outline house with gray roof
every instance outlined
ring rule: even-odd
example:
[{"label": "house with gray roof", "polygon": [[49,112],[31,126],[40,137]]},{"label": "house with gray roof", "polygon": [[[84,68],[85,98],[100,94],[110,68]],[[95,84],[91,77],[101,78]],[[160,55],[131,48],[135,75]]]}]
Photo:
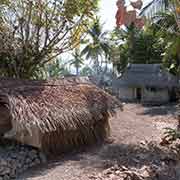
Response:
[{"label": "house with gray roof", "polygon": [[167,71],[159,64],[132,64],[127,67],[127,68],[123,74],[118,78],[113,80],[112,83],[112,88],[114,93],[122,100],[134,101],[138,101],[144,103],[165,103],[169,101],[170,99],[170,92],[178,85],[178,81],[176,77],[172,75]]}]

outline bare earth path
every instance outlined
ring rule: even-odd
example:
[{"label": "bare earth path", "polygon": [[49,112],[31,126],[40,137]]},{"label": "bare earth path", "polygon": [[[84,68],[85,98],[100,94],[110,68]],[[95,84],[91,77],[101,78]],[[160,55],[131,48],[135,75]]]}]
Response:
[{"label": "bare earth path", "polygon": [[[159,164],[158,160],[162,153],[160,155],[156,155],[152,154],[151,150],[144,149],[141,145],[145,142],[153,141],[160,142],[160,137],[162,134],[162,128],[167,127],[176,127],[176,120],[172,117],[176,111],[176,106],[172,105],[159,107],[144,107],[140,105],[136,104],[126,104],[123,112],[118,112],[117,116],[111,119],[110,123],[111,125],[111,133],[114,140],[112,143],[106,144],[99,146],[91,148],[87,148],[80,152],[76,152],[63,155],[55,160],[48,162],[48,164],[41,167],[35,168],[25,173],[17,179],[20,180],[89,180],[91,175],[100,172],[104,169],[108,168],[116,162],[126,166],[132,166],[130,167],[147,165],[150,163]],[[136,152],[140,150],[144,153],[141,156],[139,162],[139,153]],[[170,180],[170,178],[165,178],[162,180]]]}]

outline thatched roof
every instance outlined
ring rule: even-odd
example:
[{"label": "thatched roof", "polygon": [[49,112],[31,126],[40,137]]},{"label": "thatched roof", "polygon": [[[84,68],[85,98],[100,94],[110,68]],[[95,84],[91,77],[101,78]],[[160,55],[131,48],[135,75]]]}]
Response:
[{"label": "thatched roof", "polygon": [[177,78],[162,68],[160,64],[131,64],[125,71],[122,75],[122,76],[115,80],[113,80],[113,87],[124,87],[122,86],[131,87],[141,87],[150,86],[160,88],[166,88],[176,87],[178,84]]},{"label": "thatched roof", "polygon": [[0,80],[0,103],[5,103],[9,108],[12,119],[16,124],[15,131],[27,130],[31,134],[31,130],[33,126],[37,126],[40,130],[43,133],[56,131],[60,126],[63,131],[77,130],[77,129],[89,126],[99,120],[104,112],[113,113],[114,108],[121,106],[120,102],[102,90],[98,88],[90,83],[88,81],[76,78],[65,78],[65,79],[42,81],[19,80],[3,79]]}]

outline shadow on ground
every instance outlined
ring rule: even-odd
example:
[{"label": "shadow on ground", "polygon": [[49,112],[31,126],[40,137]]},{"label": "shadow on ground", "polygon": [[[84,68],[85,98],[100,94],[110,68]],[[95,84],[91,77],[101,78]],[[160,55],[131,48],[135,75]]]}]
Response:
[{"label": "shadow on ground", "polygon": [[163,116],[164,115],[171,115],[175,116],[177,114],[178,108],[176,104],[167,104],[169,105],[155,106],[145,106],[144,111],[138,114],[143,115],[155,116],[159,115]]},{"label": "shadow on ground", "polygon": [[[73,169],[69,169],[70,171],[75,169],[83,171],[90,170],[92,173],[98,171],[98,172],[108,168],[116,164],[125,166],[129,168],[136,168],[140,169],[144,166],[150,166],[156,169],[160,168],[157,177],[153,178],[153,180],[178,180],[177,177],[174,167],[178,161],[176,161],[177,157],[173,154],[169,154],[166,150],[163,150],[154,144],[150,144],[146,147],[134,145],[120,144],[107,144],[97,148],[86,149],[83,151],[70,153],[63,156],[63,155],[57,158],[50,160],[47,165],[42,166],[38,168],[34,169],[33,173],[27,173],[31,177],[35,177],[41,175],[45,175],[51,170],[58,166],[62,166],[63,168],[67,166],[71,165]],[[59,177],[60,179],[63,178]]]},{"label": "shadow on ground", "polygon": [[[62,155],[51,160],[46,164],[40,167],[33,168],[32,171],[29,171],[19,178],[19,180],[28,179],[43,180],[48,179],[52,176],[54,177],[51,179],[56,179],[55,174],[58,176],[58,179],[69,180],[89,180],[88,175],[101,172],[117,163],[120,166],[125,166],[129,168],[133,168],[140,169],[145,166],[149,166],[153,167],[157,172],[158,170],[157,176],[147,180],[180,180],[180,175],[178,179],[175,169],[177,162],[177,158],[174,154],[154,143],[143,144],[142,141],[147,141],[149,142],[153,140],[159,143],[160,130],[156,128],[153,123],[153,118],[157,115],[161,115],[164,117],[163,121],[165,122],[169,119],[169,115],[175,114],[176,110],[176,105],[156,106],[152,106],[144,107],[141,105],[131,104],[127,104],[124,111],[117,114],[110,122],[111,123],[112,135],[115,141],[111,144],[106,144],[95,146],[97,147],[86,148],[82,150]],[[179,170],[180,173],[180,167]]]}]

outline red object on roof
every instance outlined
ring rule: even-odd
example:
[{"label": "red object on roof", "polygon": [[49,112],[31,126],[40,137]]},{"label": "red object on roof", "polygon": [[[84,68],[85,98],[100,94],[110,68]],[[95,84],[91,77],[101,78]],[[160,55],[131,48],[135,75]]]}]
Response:
[{"label": "red object on roof", "polygon": [[116,15],[116,23],[117,27],[121,27],[120,26],[126,23],[125,22],[126,11],[125,7],[121,7],[119,8],[118,9]]},{"label": "red object on roof", "polygon": [[141,29],[145,24],[145,22],[143,18],[136,18],[135,23],[135,25],[136,27]]},{"label": "red object on roof", "polygon": [[140,10],[143,4],[142,0],[139,0],[135,1],[134,2],[132,1],[130,2],[132,6],[136,9]]},{"label": "red object on roof", "polygon": [[131,11],[126,12],[125,21],[125,26],[128,26],[132,24],[136,19],[136,11],[135,10],[131,10]]},{"label": "red object on roof", "polygon": [[125,1],[123,0],[118,0],[116,4],[118,8],[118,10],[117,10],[115,18],[116,18],[116,23],[117,27],[120,27],[122,25],[128,26],[133,23],[137,26],[135,27],[142,28],[144,25],[144,19],[140,18],[137,18],[137,14],[136,9],[140,9],[142,6],[142,1],[140,0],[134,1],[136,2],[131,2],[132,10],[128,11],[127,10],[126,6],[125,5]]}]

